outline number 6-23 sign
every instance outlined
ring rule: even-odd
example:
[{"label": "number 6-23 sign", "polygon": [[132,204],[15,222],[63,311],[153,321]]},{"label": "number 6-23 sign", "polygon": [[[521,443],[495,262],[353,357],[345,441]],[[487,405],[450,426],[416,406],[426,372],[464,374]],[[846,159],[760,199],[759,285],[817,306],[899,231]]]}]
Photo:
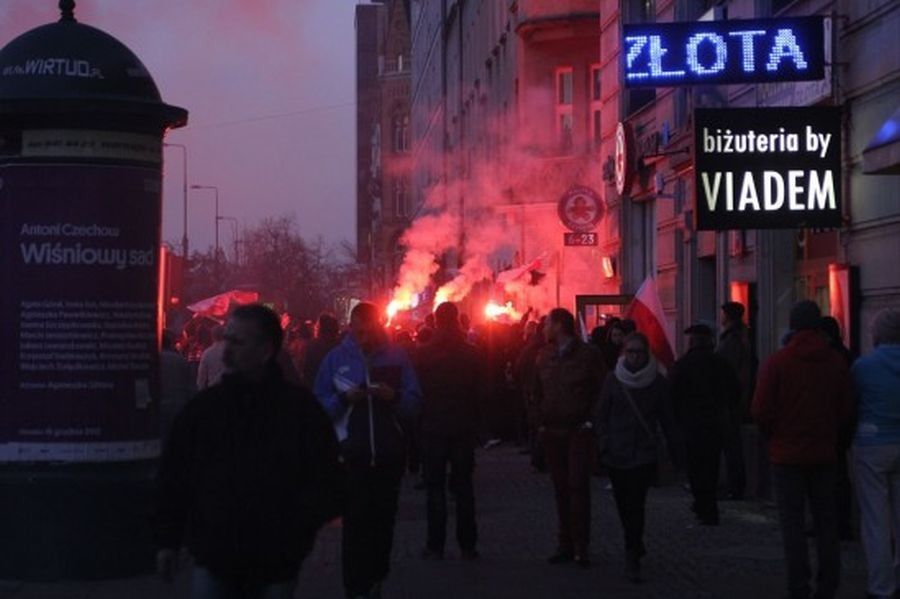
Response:
[{"label": "number 6-23 sign", "polygon": [[572,232],[568,233],[564,233],[564,246],[598,246],[598,236],[596,232],[579,233]]}]

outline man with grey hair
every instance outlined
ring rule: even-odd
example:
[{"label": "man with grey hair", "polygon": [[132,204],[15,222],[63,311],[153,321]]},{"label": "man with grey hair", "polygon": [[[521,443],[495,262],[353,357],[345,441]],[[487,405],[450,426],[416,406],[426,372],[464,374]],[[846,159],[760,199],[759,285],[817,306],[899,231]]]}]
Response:
[{"label": "man with grey hair", "polygon": [[888,309],[879,313],[874,320],[872,331],[875,350],[855,363],[852,372],[858,398],[858,422],[854,444],[854,470],[861,517],[861,538],[868,564],[868,596],[873,597],[893,597],[900,588],[894,559],[900,539],[900,309]]}]

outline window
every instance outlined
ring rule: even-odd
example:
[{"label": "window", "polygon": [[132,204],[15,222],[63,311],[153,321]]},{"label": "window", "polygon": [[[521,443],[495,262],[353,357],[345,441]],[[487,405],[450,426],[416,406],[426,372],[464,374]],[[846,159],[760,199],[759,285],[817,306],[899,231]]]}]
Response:
[{"label": "window", "polygon": [[562,152],[567,154],[571,151],[573,143],[573,67],[561,67],[556,69],[555,75],[556,83],[556,112],[555,110],[557,140]]},{"label": "window", "polygon": [[590,67],[590,104],[589,108],[590,128],[589,126],[591,145],[596,148],[599,145],[601,137],[601,109],[602,105],[601,100],[601,70],[599,64],[595,64]]},{"label": "window", "polygon": [[717,4],[717,0],[679,0],[676,4],[676,20],[683,21],[692,21],[698,19]]},{"label": "window", "polygon": [[628,23],[651,23],[655,21],[656,11],[656,0],[624,0],[624,17]]},{"label": "window", "polygon": [[393,118],[393,150],[396,152],[407,152],[409,149],[409,115],[397,112]]},{"label": "window", "polygon": [[571,67],[565,67],[557,69],[557,105],[572,105],[573,83],[573,72]]},{"label": "window", "polygon": [[631,202],[631,208],[629,230],[630,270],[633,281],[638,284],[648,276],[656,274],[657,231],[656,226],[655,201],[650,200],[639,202]]},{"label": "window", "polygon": [[770,15],[774,16],[785,10],[795,0],[771,0],[771,10]]},{"label": "window", "polygon": [[395,216],[399,218],[405,218],[409,215],[408,196],[405,181],[400,180],[394,181],[394,194]]},{"label": "window", "polygon": [[[656,14],[656,4],[655,0],[626,0],[627,18],[629,23],[650,23],[655,22]],[[625,112],[626,116],[630,115],[649,103],[655,101],[656,97],[656,88],[636,88],[627,91],[626,99]]]}]

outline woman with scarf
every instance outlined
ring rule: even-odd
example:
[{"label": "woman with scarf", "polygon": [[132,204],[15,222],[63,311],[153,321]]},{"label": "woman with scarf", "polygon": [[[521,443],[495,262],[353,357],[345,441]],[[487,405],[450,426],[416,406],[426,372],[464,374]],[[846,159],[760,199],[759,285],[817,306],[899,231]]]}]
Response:
[{"label": "woman with scarf", "polygon": [[641,333],[632,333],[625,339],[623,355],[619,358],[614,371],[607,376],[594,419],[601,457],[608,469],[616,503],[625,538],[626,578],[636,583],[641,581],[640,560],[646,553],[643,541],[646,495],[656,476],[660,439],[659,428],[665,436],[671,458],[678,468],[681,464],[681,453],[674,422],[674,416],[666,381],[660,373],[657,363],[650,353],[648,338]]}]

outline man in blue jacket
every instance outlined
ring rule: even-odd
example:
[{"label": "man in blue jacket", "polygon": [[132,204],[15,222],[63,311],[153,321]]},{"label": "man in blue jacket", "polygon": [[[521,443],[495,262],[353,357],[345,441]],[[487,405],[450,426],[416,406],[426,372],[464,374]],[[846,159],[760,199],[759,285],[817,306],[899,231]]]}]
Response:
[{"label": "man in blue jacket", "polygon": [[351,312],[350,334],[323,360],[315,381],[315,393],[333,422],[348,471],[349,497],[343,524],[342,552],[344,585],[348,597],[379,598],[381,584],[388,574],[400,485],[404,468],[406,443],[400,422],[411,421],[420,404],[421,394],[412,363],[407,355],[400,347],[390,343],[380,320],[378,309],[371,303],[360,303]]},{"label": "man in blue jacket", "polygon": [[874,351],[856,362],[852,369],[858,401],[858,421],[853,449],[855,477],[860,509],[860,527],[862,544],[865,551],[868,570],[868,597],[895,597],[900,589],[900,576],[896,564],[896,557],[900,548],[900,537],[897,533],[900,516],[900,495],[896,492],[900,484],[900,310],[887,308],[876,316],[872,326]]}]

